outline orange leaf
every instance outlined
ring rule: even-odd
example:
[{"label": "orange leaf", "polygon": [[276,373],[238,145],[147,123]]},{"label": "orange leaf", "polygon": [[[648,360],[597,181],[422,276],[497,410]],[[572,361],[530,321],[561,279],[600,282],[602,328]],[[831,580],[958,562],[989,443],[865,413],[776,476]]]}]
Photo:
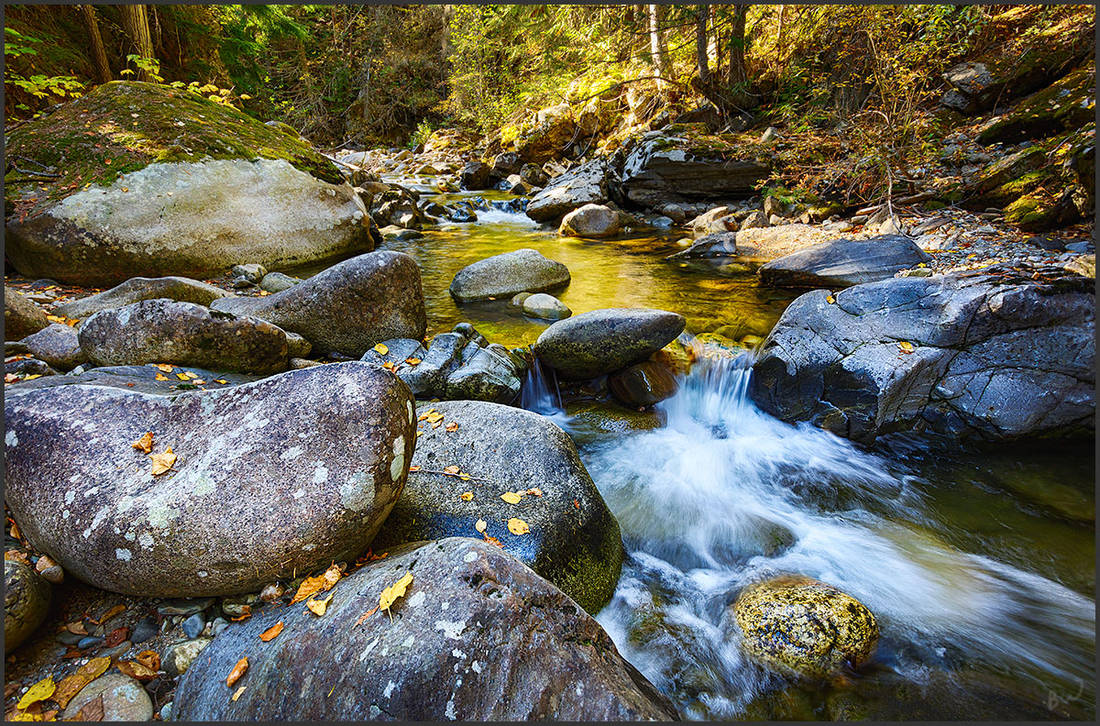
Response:
[{"label": "orange leaf", "polygon": [[228,676],[226,680],[227,687],[232,687],[245,673],[249,667],[249,663],[247,657],[242,657],[236,664]]},{"label": "orange leaf", "polygon": [[155,671],[160,669],[160,657],[157,652],[150,650],[146,650],[139,653],[136,657],[137,662]]},{"label": "orange leaf", "polygon": [[163,363],[159,364],[153,364],[155,368],[156,368],[165,373],[172,372],[175,366],[171,364]]},{"label": "orange leaf", "polygon": [[446,432],[453,432],[457,430],[459,426],[457,422],[452,422],[447,424],[445,428]]},{"label": "orange leaf", "polygon": [[409,472],[411,473],[416,472],[421,470],[421,466],[419,465],[413,465],[409,467]]},{"label": "orange leaf", "polygon": [[137,661],[119,661],[116,665],[119,671],[126,675],[141,681],[150,681],[157,677],[157,671]]},{"label": "orange leaf", "polygon": [[538,488],[529,488],[526,493],[538,497],[543,497],[543,492]]},{"label": "orange leaf", "polygon": [[421,359],[413,357],[405,358],[406,363],[412,366],[418,365],[421,361]]},{"label": "orange leaf", "polygon": [[244,621],[252,616],[250,605],[243,605],[241,609],[241,615],[235,617],[231,617],[230,620],[234,622]]},{"label": "orange leaf", "polygon": [[259,637],[262,642],[267,642],[275,638],[283,631],[284,625],[283,621],[279,621],[278,623],[261,633]]},{"label": "orange leaf", "polygon": [[132,443],[132,448],[139,450],[146,454],[151,453],[153,444],[153,432],[148,431],[137,440]]},{"label": "orange leaf", "polygon": [[103,696],[99,694],[96,698],[89,701],[83,705],[75,717],[73,717],[69,720],[85,722],[98,722],[103,720],[104,712]]},{"label": "orange leaf", "polygon": [[366,612],[357,619],[355,626],[359,625],[371,616],[377,612],[379,608],[377,606]]},{"label": "orange leaf", "polygon": [[341,576],[340,568],[337,565],[333,564],[321,575],[304,580],[292,600],[290,604],[293,604],[309,598],[318,592],[327,590],[334,586],[339,580]]},{"label": "orange leaf", "polygon": [[155,380],[160,381],[164,381],[171,380],[166,376],[165,376],[161,373],[158,372],[155,376]]},{"label": "orange leaf", "polygon": [[109,609],[98,621],[94,621],[98,624],[102,624],[119,614],[127,610],[127,606],[120,604],[118,604]]}]

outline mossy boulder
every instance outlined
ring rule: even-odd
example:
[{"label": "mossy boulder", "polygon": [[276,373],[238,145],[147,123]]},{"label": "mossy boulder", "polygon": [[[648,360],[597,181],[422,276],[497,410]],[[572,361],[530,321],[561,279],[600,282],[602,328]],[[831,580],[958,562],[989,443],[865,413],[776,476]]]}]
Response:
[{"label": "mossy boulder", "polygon": [[1081,127],[1095,118],[1095,62],[1090,62],[1055,83],[1023,100],[1010,112],[998,118],[980,132],[976,140],[984,144],[999,142],[1011,143],[1030,138],[1042,138],[1065,130]]},{"label": "mossy boulder", "polygon": [[22,274],[93,286],[117,283],[136,275],[180,274],[198,278],[209,277],[244,261],[276,268],[321,261],[371,249],[366,210],[334,164],[302,140],[188,90],[140,82],[110,82],[46,115],[17,128],[8,135],[7,154],[20,160],[5,177],[9,260]]},{"label": "mossy boulder", "polygon": [[[421,423],[412,464],[421,467],[410,474],[407,484],[372,546],[377,553],[403,543],[457,536],[481,538],[475,526],[478,520],[486,521],[485,535],[499,540],[504,550],[559,587],[590,613],[596,613],[613,595],[625,554],[618,524],[586,470],[570,437],[542,415],[512,407],[483,401],[448,401],[420,404],[417,409]],[[507,525],[511,518],[523,519],[530,531],[518,534]],[[468,479],[440,473],[455,465]],[[500,498],[505,493],[519,493],[515,505]]]},{"label": "mossy boulder", "polygon": [[872,613],[859,601],[827,584],[800,575],[783,575],[745,588],[732,606],[732,613],[742,634],[742,646],[751,657],[766,667],[786,675],[814,680],[826,679],[847,667],[857,667],[867,662],[873,654],[879,637],[878,625]]},{"label": "mossy boulder", "polygon": [[27,638],[43,621],[47,615],[51,598],[51,589],[49,583],[28,566],[17,561],[4,560],[5,621],[4,626],[5,653],[9,653],[23,643]]}]

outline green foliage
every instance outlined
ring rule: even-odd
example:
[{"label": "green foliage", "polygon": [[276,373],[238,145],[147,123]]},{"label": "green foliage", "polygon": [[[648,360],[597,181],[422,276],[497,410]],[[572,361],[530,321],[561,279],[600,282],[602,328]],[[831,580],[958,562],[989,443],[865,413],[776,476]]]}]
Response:
[{"label": "green foliage", "polygon": [[[5,85],[20,89],[36,99],[61,100],[67,97],[78,98],[86,85],[72,75],[49,75],[34,73],[27,76],[16,71],[16,63],[21,57],[38,55],[35,46],[41,43],[40,39],[23,34],[10,27],[5,27],[4,45],[5,65]],[[28,114],[32,109],[25,103],[16,103],[15,109]]]}]

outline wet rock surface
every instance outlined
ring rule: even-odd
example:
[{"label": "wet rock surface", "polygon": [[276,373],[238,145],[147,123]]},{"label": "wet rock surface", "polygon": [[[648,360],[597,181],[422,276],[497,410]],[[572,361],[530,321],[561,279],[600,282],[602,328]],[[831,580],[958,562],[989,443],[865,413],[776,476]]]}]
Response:
[{"label": "wet rock surface", "polygon": [[540,335],[533,349],[541,361],[555,369],[566,378],[590,378],[614,371],[641,360],[668,344],[682,332],[685,322],[683,317],[673,312],[643,308],[615,308],[591,311],[554,323]]},{"label": "wet rock surface", "polygon": [[23,643],[46,618],[51,600],[51,586],[30,567],[20,562],[4,560],[4,583],[5,617],[4,625],[5,653],[9,653]]},{"label": "wet rock surface", "polygon": [[899,271],[931,262],[932,257],[920,249],[911,238],[898,235],[872,237],[866,240],[839,239],[815,245],[808,249],[793,253],[767,263],[759,269],[761,281],[766,285],[797,287],[825,287],[848,286],[891,278]]},{"label": "wet rock surface", "polygon": [[543,292],[562,288],[570,282],[570,274],[565,265],[545,257],[534,249],[525,248],[483,259],[466,267],[456,274],[450,285],[450,293],[459,302],[482,300],[504,297],[508,298],[520,292]]},{"label": "wet rock surface", "polygon": [[[452,538],[391,551],[387,559],[365,566],[337,585],[325,616],[320,619],[301,606],[260,614],[221,635],[201,653],[179,683],[173,710],[175,718],[185,720],[311,720],[315,719],[480,720],[599,720],[676,719],[675,711],[636,670],[621,658],[607,634],[565,594],[492,544],[462,538]],[[362,615],[376,605],[379,592],[410,572],[413,583],[387,614],[378,611],[356,626]],[[235,686],[246,688],[235,702],[224,678],[246,651],[250,668]],[[265,644],[257,636],[280,620],[285,624],[281,635]]]},{"label": "wet rock surface", "polygon": [[156,278],[134,277],[115,287],[103,292],[62,303],[55,307],[56,314],[75,319],[82,320],[100,311],[123,307],[130,304],[144,300],[161,298],[207,306],[217,298],[230,297],[230,293],[214,285],[183,277],[169,276]]}]

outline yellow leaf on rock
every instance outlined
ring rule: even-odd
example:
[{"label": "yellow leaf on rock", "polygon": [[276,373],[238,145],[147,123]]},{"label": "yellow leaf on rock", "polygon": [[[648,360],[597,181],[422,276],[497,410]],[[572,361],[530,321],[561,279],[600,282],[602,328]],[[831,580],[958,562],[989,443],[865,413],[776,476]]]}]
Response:
[{"label": "yellow leaf on rock", "polygon": [[381,343],[374,345],[373,350],[380,355],[386,355],[389,351],[388,347]]},{"label": "yellow leaf on rock", "polygon": [[444,468],[443,471],[445,474],[452,475],[457,475],[461,469],[456,465],[451,465]]},{"label": "yellow leaf on rock", "polygon": [[379,609],[388,611],[394,602],[399,598],[404,596],[409,586],[413,580],[413,576],[411,572],[406,572],[399,580],[389,587],[384,588],[379,598]]},{"label": "yellow leaf on rock", "polygon": [[448,432],[452,432],[456,431],[459,427],[458,423],[453,421],[446,425],[445,430]]},{"label": "yellow leaf on rock", "polygon": [[518,493],[509,491],[501,494],[500,498],[507,503],[515,505],[521,501],[522,495]]},{"label": "yellow leaf on rock", "polygon": [[139,450],[147,454],[151,453],[153,444],[153,432],[148,431],[137,440],[132,443],[132,448]]},{"label": "yellow leaf on rock", "polygon": [[516,518],[510,518],[507,523],[508,528],[511,533],[515,535],[521,535],[528,534],[530,530],[529,526],[524,520]]},{"label": "yellow leaf on rock", "polygon": [[478,519],[475,524],[475,529],[480,533],[485,533],[487,526],[487,522],[482,519]]},{"label": "yellow leaf on rock", "polygon": [[111,661],[110,657],[98,657],[91,660],[79,668],[71,675],[61,680],[52,696],[52,700],[56,701],[62,708],[66,707],[71,699],[86,685],[101,675],[109,668]]},{"label": "yellow leaf on rock", "polygon": [[178,379],[185,381],[187,381],[191,378],[185,373],[177,373],[176,375]]},{"label": "yellow leaf on rock", "polygon": [[31,704],[50,698],[55,692],[57,685],[51,676],[44,679],[31,686],[25,694],[20,699],[16,705],[18,709],[23,710],[27,709]]},{"label": "yellow leaf on rock", "polygon": [[830,294],[826,298],[827,303],[831,304],[835,304],[836,300],[834,296]]},{"label": "yellow leaf on rock", "polygon": [[152,475],[157,476],[165,473],[172,469],[177,457],[169,445],[162,454],[153,454],[149,456],[152,466]]},{"label": "yellow leaf on rock", "polygon": [[323,616],[327,610],[327,606],[334,596],[334,594],[331,594],[322,600],[311,599],[306,602],[306,607],[317,616]]},{"label": "yellow leaf on rock", "polygon": [[443,420],[444,416],[433,409],[428,411],[425,415],[425,419],[430,423],[434,424],[439,422]]},{"label": "yellow leaf on rock", "polygon": [[116,665],[119,671],[130,677],[140,681],[150,681],[157,677],[157,671],[137,661],[119,661]]},{"label": "yellow leaf on rock", "polygon": [[543,497],[543,492],[538,488],[529,488],[526,493],[538,497]]},{"label": "yellow leaf on rock", "polygon": [[460,499],[467,502],[472,500],[474,495],[471,491],[467,491],[460,494]]},{"label": "yellow leaf on rock", "polygon": [[161,363],[163,364],[153,364],[155,368],[156,368],[163,372],[172,372],[175,366],[171,364]]},{"label": "yellow leaf on rock", "polygon": [[340,568],[336,564],[332,564],[325,572],[318,576],[306,579],[301,584],[290,604],[296,603],[311,597],[316,593],[330,589],[338,582],[341,576]]},{"label": "yellow leaf on rock", "polygon": [[900,341],[899,346],[900,350],[908,354],[913,353],[914,347],[911,342],[905,341]]},{"label": "yellow leaf on rock", "polygon": [[171,380],[166,376],[165,376],[161,373],[158,372],[155,376],[155,380],[160,381],[164,381]]},{"label": "yellow leaf on rock", "polygon": [[413,357],[405,358],[406,363],[412,366],[418,365],[421,361],[421,359]]},{"label": "yellow leaf on rock", "polygon": [[234,702],[243,694],[247,687],[245,686],[240,686],[234,693],[230,699]]}]

